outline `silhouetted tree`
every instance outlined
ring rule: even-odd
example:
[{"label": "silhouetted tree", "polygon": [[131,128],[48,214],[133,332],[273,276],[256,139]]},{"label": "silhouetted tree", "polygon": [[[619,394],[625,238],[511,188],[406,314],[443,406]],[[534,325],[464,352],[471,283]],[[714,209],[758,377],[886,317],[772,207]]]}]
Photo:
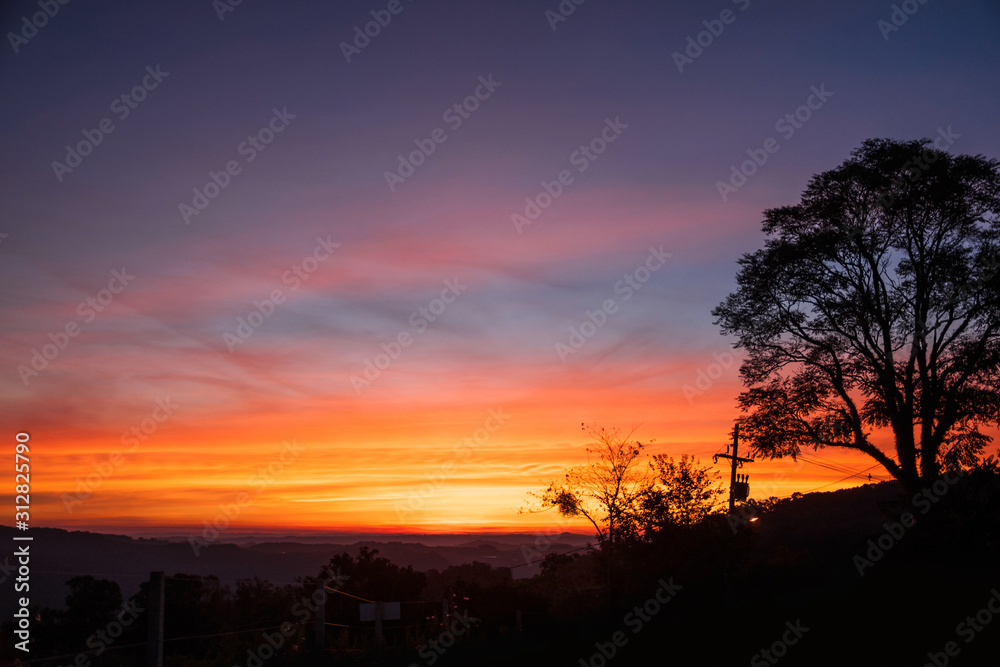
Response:
[{"label": "silhouetted tree", "polygon": [[647,533],[661,530],[667,526],[689,526],[699,523],[715,509],[718,497],[724,494],[718,473],[707,467],[700,467],[695,457],[684,454],[678,461],[666,455],[655,455],[650,465],[655,475],[655,483],[641,500],[638,514],[641,527]]},{"label": "silhouetted tree", "polygon": [[574,557],[579,558],[579,554],[562,554],[550,553],[545,556],[540,566],[540,573],[542,577],[552,576],[560,570],[569,566],[574,562]]},{"label": "silhouetted tree", "polygon": [[[197,636],[231,629],[231,620],[229,616],[231,593],[230,587],[222,583],[216,575],[204,576],[178,573],[166,578],[164,597],[164,635],[166,639]],[[218,657],[223,645],[216,638],[169,641],[165,650],[174,656]],[[140,590],[148,596],[148,587],[145,583]]]},{"label": "silhouetted tree", "polygon": [[329,581],[344,581],[338,588],[346,593],[380,601],[411,600],[417,598],[428,582],[425,573],[414,570],[412,566],[400,567],[386,558],[378,556],[378,549],[371,549],[362,545],[356,558],[345,552],[331,558],[328,564],[323,566],[320,576]]},{"label": "silhouetted tree", "polygon": [[[944,465],[969,467],[991,440],[978,426],[1000,422],[1000,277],[998,271],[1000,228],[1000,162],[979,156],[953,156],[931,146],[929,140],[903,142],[879,139],[864,142],[840,167],[812,177],[799,203],[764,212],[765,248],[739,259],[738,289],[713,311],[724,334],[734,334],[748,354],[740,370],[746,390],[740,395],[741,431],[757,454],[773,458],[797,455],[803,447],[838,447],[867,453],[912,491],[938,478]],[[872,429],[889,428],[896,456],[885,453],[872,440]]]},{"label": "silhouetted tree", "polygon": [[581,425],[582,429],[595,439],[596,445],[586,449],[591,460],[586,464],[572,467],[565,475],[561,483],[554,482],[540,495],[533,494],[539,502],[541,511],[555,508],[562,516],[573,517],[579,516],[588,520],[594,528],[601,547],[606,577],[606,588],[609,599],[612,595],[612,574],[616,544],[639,537],[637,514],[639,503],[650,487],[650,479],[646,471],[637,465],[643,445],[630,439],[636,429],[622,435],[619,429]]},{"label": "silhouetted tree", "polygon": [[554,482],[540,495],[532,494],[538,499],[541,511],[554,508],[567,517],[583,517],[591,523],[601,544],[611,546],[632,535],[636,524],[635,516],[639,500],[649,487],[650,477],[637,465],[643,445],[630,439],[635,429],[625,434],[616,429],[581,426],[596,442],[596,446],[586,448],[590,459],[587,464],[571,467],[560,483]]},{"label": "silhouetted tree", "polygon": [[121,610],[123,601],[119,585],[113,581],[105,579],[98,579],[89,575],[73,577],[66,582],[71,589],[66,598],[66,621],[73,630],[78,632],[84,637],[103,627]]}]

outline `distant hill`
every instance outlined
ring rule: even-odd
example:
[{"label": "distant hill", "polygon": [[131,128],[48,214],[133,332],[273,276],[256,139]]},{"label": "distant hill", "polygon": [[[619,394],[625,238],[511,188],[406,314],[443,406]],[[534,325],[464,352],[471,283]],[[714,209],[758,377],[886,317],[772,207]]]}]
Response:
[{"label": "distant hill", "polygon": [[[537,537],[532,534],[425,536],[438,544],[430,546],[417,542],[360,540],[349,544],[307,543],[296,541],[256,541],[271,537],[263,534],[239,538],[246,544],[220,543],[202,548],[197,556],[187,542],[47,528],[32,528],[30,594],[31,603],[62,608],[68,590],[64,583],[74,576],[88,575],[117,581],[125,598],[137,592],[151,571],[217,576],[225,583],[235,583],[238,579],[258,577],[280,585],[294,583],[297,577],[316,574],[332,556],[345,552],[355,556],[362,547],[379,550],[379,555],[403,566],[411,565],[418,570],[438,569],[478,561],[501,567],[511,567],[516,578],[531,576],[539,571],[539,563],[527,563],[520,546],[533,546]],[[552,536],[547,553],[563,553],[593,542],[594,538],[570,533]],[[15,574],[17,562],[8,554],[0,563],[0,582],[6,587]],[[13,612],[13,593],[0,597],[0,613]],[[12,545],[11,536],[20,533],[11,527],[0,526],[0,539]],[[405,540],[421,536],[406,535]]]},{"label": "distant hill", "polygon": [[[781,643],[790,624],[810,633],[780,665],[919,665],[949,641],[961,640],[962,665],[993,665],[1000,654],[1000,636],[990,627],[970,643],[957,624],[981,611],[1000,585],[1000,476],[979,470],[962,479],[907,494],[897,483],[880,483],[832,492],[812,493],[768,505],[754,523],[732,532],[726,516],[715,516],[695,527],[664,529],[651,542],[618,552],[621,563],[614,575],[616,599],[605,599],[599,558],[560,558],[549,573],[525,586],[466,567],[457,593],[484,623],[475,640],[456,647],[441,664],[472,666],[559,664],[589,654],[618,627],[633,631],[615,664],[649,664],[649,657],[698,654],[698,665],[765,664],[760,653]],[[399,565],[425,570],[478,562],[509,568],[520,578],[538,571],[538,563],[526,564],[522,547],[532,547],[527,559],[576,550],[593,539],[585,535],[561,534],[539,552],[534,535],[427,535],[428,545],[415,535],[344,535],[344,543],[316,541],[332,535],[224,534],[239,542],[207,546],[197,557],[186,541],[33,528],[30,595],[33,604],[62,608],[68,578],[87,574],[117,581],[128,598],[153,571],[216,576],[229,585],[241,578],[258,577],[283,585],[316,573],[333,555],[369,548]],[[179,609],[203,615],[184,628],[185,613],[174,613],[176,636],[190,635],[215,606],[187,601]],[[650,611],[650,591],[662,589],[666,580],[682,589],[663,612]],[[640,603],[655,622],[656,631],[638,633],[629,620]],[[0,583],[10,587],[12,557],[0,562]],[[523,633],[513,634],[514,610],[522,611]],[[11,613],[12,593],[2,596],[2,615]],[[730,619],[723,642],[719,640],[719,619]],[[443,588],[442,578],[434,578],[434,602]],[[913,514],[905,531],[898,525],[906,511]],[[0,527],[0,538],[12,538],[14,530]],[[266,595],[256,611],[269,614]],[[400,635],[395,646],[404,655],[404,638]],[[217,623],[212,631],[236,627]],[[244,651],[236,641],[233,654]]]},{"label": "distant hill", "polygon": [[885,521],[896,521],[904,510],[914,511],[905,500],[902,486],[895,481],[872,484],[830,492],[818,492],[806,494],[793,502],[780,504],[755,525],[755,531],[761,538],[761,547],[768,548],[779,543],[795,549],[826,544],[850,544],[880,532]]},{"label": "distant hill", "polygon": [[[74,576],[87,574],[116,581],[126,598],[136,592],[152,571],[218,576],[224,583],[235,583],[238,579],[258,577],[280,585],[294,583],[297,577],[315,574],[333,555],[346,552],[354,556],[364,546],[397,564],[421,570],[439,569],[476,561],[513,569],[514,578],[531,577],[539,571],[539,563],[527,563],[522,547],[535,548],[535,534],[383,535],[368,535],[349,543],[315,542],[329,535],[289,536],[285,539],[262,533],[226,535],[240,544],[230,542],[208,545],[196,556],[190,545],[177,537],[161,539],[44,528],[32,528],[31,602],[62,608],[67,590],[65,582]],[[884,522],[897,519],[910,505],[897,482],[885,482],[831,492],[813,493],[775,507],[753,526],[764,552],[777,548],[850,551],[881,531]],[[532,561],[547,553],[565,553],[594,542],[592,536],[564,533],[552,537],[545,552],[530,551]],[[17,531],[2,525],[0,537],[8,542]],[[12,604],[12,596],[3,596],[0,613],[6,613]],[[0,578],[4,578],[11,559],[0,562]]]}]

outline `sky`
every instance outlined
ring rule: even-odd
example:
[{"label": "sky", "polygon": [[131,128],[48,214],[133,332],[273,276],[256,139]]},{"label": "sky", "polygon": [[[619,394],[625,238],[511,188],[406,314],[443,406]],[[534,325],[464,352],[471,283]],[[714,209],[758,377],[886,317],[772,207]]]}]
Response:
[{"label": "sky", "polygon": [[[869,137],[938,139],[951,152],[1000,157],[1000,7],[994,2],[694,2],[443,0],[135,3],[120,1],[54,3],[6,2],[0,12],[0,128],[0,391],[4,439],[30,434],[32,525],[94,530],[303,530],[587,532],[586,523],[521,511],[535,492],[587,457],[585,423],[632,431],[648,454],[695,455],[706,465],[725,448],[738,408],[740,351],[717,328],[710,311],[734,289],[738,258],[763,246],[762,211],[796,202],[811,176],[836,167]],[[840,488],[889,477],[869,459],[825,449],[810,461],[758,461],[743,468],[755,497]]]}]

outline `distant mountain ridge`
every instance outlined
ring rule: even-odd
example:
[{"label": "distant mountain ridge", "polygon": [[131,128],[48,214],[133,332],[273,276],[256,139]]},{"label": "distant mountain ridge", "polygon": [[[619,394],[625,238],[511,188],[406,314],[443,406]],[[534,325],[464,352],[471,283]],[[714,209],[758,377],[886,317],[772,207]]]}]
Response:
[{"label": "distant mountain ridge", "polygon": [[[297,577],[316,574],[332,556],[346,552],[354,556],[364,547],[378,550],[380,556],[404,567],[410,565],[419,570],[439,569],[479,561],[498,567],[511,567],[516,578],[531,576],[539,571],[539,564],[526,562],[540,558],[546,553],[563,553],[596,541],[591,537],[566,532],[542,538],[545,549],[540,552],[535,543],[537,536],[530,534],[491,535],[487,537],[469,534],[427,536],[443,544],[427,545],[419,542],[360,540],[346,544],[324,543],[304,543],[292,540],[275,541],[274,536],[259,534],[252,536],[266,541],[256,541],[247,536],[235,536],[245,544],[222,542],[201,547],[197,556],[189,542],[48,528],[31,528],[30,597],[32,603],[61,608],[68,590],[64,583],[75,576],[88,575],[117,581],[126,599],[136,592],[152,571],[163,571],[169,574],[217,575],[223,583],[234,584],[238,579],[258,577],[279,585],[295,583]],[[16,559],[8,554],[0,562],[0,584],[16,577]],[[0,596],[0,613],[13,612],[13,594]],[[0,538],[13,545],[11,538],[19,532],[9,526],[0,526]],[[526,558],[521,546],[530,547]]]},{"label": "distant mountain ridge", "polygon": [[[341,543],[319,541],[333,534],[283,536],[263,533],[226,533],[226,541],[202,547],[198,556],[184,538],[172,535],[151,538],[49,528],[31,528],[31,602],[61,608],[68,590],[64,583],[73,576],[86,575],[117,581],[125,598],[137,592],[151,571],[217,576],[223,583],[234,584],[238,579],[258,577],[279,585],[295,583],[297,577],[316,574],[332,556],[345,552],[355,556],[364,546],[397,564],[424,571],[479,561],[497,567],[510,567],[515,578],[532,576],[540,570],[537,561],[547,554],[569,552],[597,542],[593,536],[565,533],[550,536],[529,534],[338,534],[354,541]],[[783,545],[794,548],[822,545],[848,550],[881,530],[884,521],[897,518],[906,500],[897,482],[886,482],[830,492],[810,493],[791,503],[782,504],[753,525],[764,546]],[[12,555],[0,561],[0,584],[17,575]],[[0,614],[13,609],[13,594],[0,598]],[[0,539],[10,541],[17,530],[0,525]]]}]

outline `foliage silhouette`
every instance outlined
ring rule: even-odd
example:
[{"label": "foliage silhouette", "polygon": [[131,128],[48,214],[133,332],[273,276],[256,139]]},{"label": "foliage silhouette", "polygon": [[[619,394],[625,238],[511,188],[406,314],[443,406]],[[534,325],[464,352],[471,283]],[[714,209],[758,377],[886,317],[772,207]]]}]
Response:
[{"label": "foliage silhouette", "polygon": [[724,494],[718,473],[707,467],[700,467],[695,457],[685,454],[678,460],[666,455],[655,455],[650,465],[655,475],[655,481],[641,501],[638,513],[643,530],[646,534],[662,530],[669,525],[690,526],[701,522],[718,507],[718,498]]},{"label": "foliage silhouette", "polygon": [[599,542],[610,547],[634,535],[636,520],[635,514],[639,501],[649,488],[650,476],[638,466],[643,444],[630,440],[636,429],[623,434],[619,429],[580,425],[597,443],[587,449],[589,460],[587,464],[572,467],[565,473],[563,482],[553,482],[539,495],[534,494],[539,506],[536,511],[555,509],[563,516],[586,518],[594,528]]},{"label": "foliage silhouette", "polygon": [[[944,467],[971,467],[992,439],[978,427],[1000,422],[1000,162],[980,156],[953,156],[930,145],[930,140],[906,141],[868,139],[840,167],[812,177],[799,204],[767,210],[764,215],[765,248],[739,259],[738,289],[712,311],[724,334],[734,334],[748,354],[740,370],[746,390],[739,396],[741,432],[758,455],[774,458],[798,455],[804,447],[838,447],[867,453],[911,492],[940,477]],[[888,429],[895,451],[894,458],[875,444],[873,429]]]}]

